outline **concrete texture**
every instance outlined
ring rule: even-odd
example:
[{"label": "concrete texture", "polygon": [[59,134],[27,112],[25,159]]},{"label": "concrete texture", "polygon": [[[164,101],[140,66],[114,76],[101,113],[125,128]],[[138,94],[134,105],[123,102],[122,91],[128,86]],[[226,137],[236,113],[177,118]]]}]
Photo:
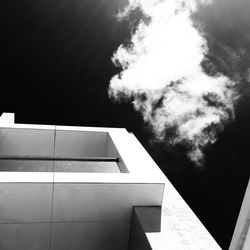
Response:
[{"label": "concrete texture", "polygon": [[[250,235],[249,231],[250,223],[250,179],[244,196],[244,197],[240,211],[235,228],[232,239],[229,249],[230,250],[250,249]],[[249,248],[245,248],[248,244]]]},{"label": "concrete texture", "polygon": [[246,234],[243,246],[242,250],[249,250],[250,248],[250,225],[248,228],[247,234]]},{"label": "concrete texture", "polygon": [[49,250],[50,223],[25,223],[21,224],[0,224],[0,249],[3,250]]},{"label": "concrete texture", "polygon": [[53,156],[54,146],[54,131],[52,130],[27,129],[8,128],[0,128],[0,155],[7,155],[30,156]]},{"label": "concrete texture", "polygon": [[77,157],[102,157],[106,156],[107,132],[99,132],[77,131],[69,131],[57,130],[56,133],[55,152],[55,156],[61,156],[68,157],[66,156]]},{"label": "concrete texture", "polygon": [[118,221],[100,221],[98,222],[90,222],[68,223],[52,223],[51,250],[103,250],[128,250],[128,242],[130,226],[130,222]]},{"label": "concrete texture", "polygon": [[19,172],[54,172],[52,171],[59,172],[74,172],[97,173],[120,173],[120,170],[116,162],[94,162],[72,161],[68,161],[36,160],[17,160],[13,159],[9,160],[5,159],[0,159],[0,171]]},{"label": "concrete texture", "polygon": [[141,225],[145,233],[146,232],[160,232],[161,230],[161,207],[159,206],[154,206],[156,207],[150,206],[145,207],[141,206],[134,207],[134,213],[140,222]]},{"label": "concrete texture", "polygon": [[79,172],[98,173],[120,173],[120,170],[116,162],[90,162],[72,161],[55,161],[54,164],[54,171],[57,172]]},{"label": "concrete texture", "polygon": [[51,218],[52,194],[52,184],[36,183],[0,183],[0,223],[20,223],[43,222],[49,222]]},{"label": "concrete texture", "polygon": [[[162,206],[161,213],[159,209],[148,210],[141,207],[133,224],[130,245],[131,249],[178,250],[184,249],[197,250],[216,250],[220,248],[164,175],[135,137],[124,129],[53,126],[1,123],[0,117],[0,155],[54,156],[73,157],[97,157],[114,156],[120,159],[118,166],[121,172],[113,173],[108,172],[106,165],[100,173],[97,166],[87,166],[87,170],[94,169],[91,173],[87,172],[69,172],[71,163],[61,166],[57,162],[53,162],[56,172],[34,172],[35,164],[20,162],[12,163],[2,160],[2,167],[5,171],[0,172],[0,250],[83,250],[101,250],[105,249],[114,250],[123,250],[128,249],[130,226],[134,206]],[[46,168],[50,170],[51,165],[45,166],[38,164],[38,171]],[[82,166],[72,164],[74,170],[79,170]],[[139,233],[139,242],[138,237],[132,238]],[[6,171],[8,166],[12,171]],[[164,186],[166,191],[163,196]],[[33,172],[25,172],[29,169]]]},{"label": "concrete texture", "polygon": [[160,232],[146,232],[146,235],[152,249],[157,250],[164,250],[168,249],[175,250],[220,250],[221,248],[209,233],[190,208],[185,202],[166,177],[165,180],[165,189],[162,206],[161,213],[161,228]]},{"label": "concrete texture", "polygon": [[0,159],[0,173],[1,171],[26,172],[52,172],[53,170],[53,161],[49,161],[33,160],[16,160],[12,159],[10,160],[4,159]]},{"label": "concrete texture", "polygon": [[137,213],[133,209],[132,223],[131,227],[131,231],[128,250],[152,250],[152,248],[148,240],[143,227]]},{"label": "concrete texture", "polygon": [[0,123],[3,124],[8,124],[6,125],[10,124],[14,124],[15,120],[15,114],[13,113],[9,113],[5,112],[7,113],[3,113],[0,118]]},{"label": "concrete texture", "polygon": [[53,207],[52,221],[93,221],[116,220],[130,220],[131,218],[133,206],[141,205],[143,206],[148,205],[157,206],[161,205],[161,201],[164,187],[160,184],[122,184],[116,183],[112,184],[108,183],[104,184],[86,184],[54,184]]}]

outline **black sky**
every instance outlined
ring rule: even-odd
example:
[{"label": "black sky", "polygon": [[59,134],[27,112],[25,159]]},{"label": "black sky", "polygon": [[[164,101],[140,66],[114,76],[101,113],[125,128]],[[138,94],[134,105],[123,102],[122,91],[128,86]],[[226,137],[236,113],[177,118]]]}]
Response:
[{"label": "black sky", "polygon": [[249,176],[249,170],[250,162],[249,158],[250,124],[250,87],[248,71],[250,67],[248,56],[250,51],[250,23],[246,6],[250,8],[246,1],[235,1],[217,0],[213,5],[200,8],[194,19],[201,23],[210,42],[210,51],[213,56],[213,60],[224,61],[217,67],[234,79],[239,79],[240,84],[238,88],[241,97],[236,105],[235,120],[224,129],[220,134],[217,142],[206,149],[206,161],[203,168],[198,168],[188,161],[185,155],[185,149],[180,146],[170,147],[163,143],[155,142],[148,127],[144,124],[140,114],[136,113],[129,102],[121,103],[115,103],[109,99],[107,90],[110,78],[119,71],[112,63],[110,58],[119,45],[129,40],[130,36],[130,26],[129,21],[117,22],[115,15],[126,2],[121,0],[15,0],[1,2],[0,12],[1,28],[1,70],[0,75],[1,87],[0,112],[15,112],[17,123],[52,124],[88,126],[124,127],[134,133],[178,190],[223,249],[228,248]]}]

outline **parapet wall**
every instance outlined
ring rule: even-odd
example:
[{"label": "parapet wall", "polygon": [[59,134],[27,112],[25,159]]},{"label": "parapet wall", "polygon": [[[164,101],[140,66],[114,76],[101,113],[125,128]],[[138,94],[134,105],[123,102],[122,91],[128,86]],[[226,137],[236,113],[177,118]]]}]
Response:
[{"label": "parapet wall", "polygon": [[[13,124],[13,117],[7,122],[0,118],[0,158],[4,156],[19,157],[36,157],[36,160],[28,159],[0,159],[0,250],[93,250],[124,250],[145,249],[164,250],[168,249],[215,250],[220,248],[212,237],[161,171],[135,137],[124,129],[55,126],[41,125]],[[72,161],[67,161],[66,167],[62,167],[60,157],[72,157],[81,158],[88,157],[93,163],[94,157],[120,159],[112,165],[112,169],[98,165],[85,167],[85,171],[76,171],[85,166],[81,163],[76,168]],[[45,157],[46,160],[38,157]]]}]

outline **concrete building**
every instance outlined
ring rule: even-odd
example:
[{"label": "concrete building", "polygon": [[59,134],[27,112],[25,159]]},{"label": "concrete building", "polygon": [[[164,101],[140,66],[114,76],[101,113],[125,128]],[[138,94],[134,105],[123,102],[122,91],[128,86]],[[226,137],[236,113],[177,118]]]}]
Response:
[{"label": "concrete building", "polygon": [[250,181],[249,181],[244,197],[239,215],[237,221],[236,225],[232,239],[229,250],[249,250],[250,248]]},{"label": "concrete building", "polygon": [[113,128],[101,128],[14,124],[14,114],[4,113],[0,119],[0,250],[7,250],[136,250],[145,249],[164,250],[168,249],[175,250],[212,250],[221,249],[138,141],[133,134],[128,133],[125,129]]}]

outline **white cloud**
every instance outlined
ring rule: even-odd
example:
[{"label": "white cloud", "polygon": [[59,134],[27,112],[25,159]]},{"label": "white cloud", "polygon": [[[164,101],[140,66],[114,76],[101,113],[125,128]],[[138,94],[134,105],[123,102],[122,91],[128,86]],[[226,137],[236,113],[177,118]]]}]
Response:
[{"label": "white cloud", "polygon": [[[201,63],[207,51],[207,44],[205,39],[194,26],[190,16],[192,12],[196,11],[197,1],[165,0],[130,0],[129,5],[119,15],[120,19],[127,16],[131,10],[139,7],[144,14],[150,18],[150,22],[140,22],[132,37],[130,46],[121,45],[117,50],[112,58],[113,62],[119,62],[123,69],[119,75],[115,75],[110,81],[109,94],[118,100],[120,92],[129,97],[133,96],[135,109],[141,111],[145,121],[150,124],[157,138],[173,143],[184,143],[190,146],[189,157],[198,164],[202,161],[203,155],[202,150],[207,144],[215,142],[217,131],[222,129],[233,113],[233,97],[232,83],[229,78],[218,73],[214,76],[207,75],[201,68]],[[174,136],[167,137],[165,133],[174,128]],[[198,2],[210,3],[204,0]],[[145,98],[141,98],[142,93]]]}]

